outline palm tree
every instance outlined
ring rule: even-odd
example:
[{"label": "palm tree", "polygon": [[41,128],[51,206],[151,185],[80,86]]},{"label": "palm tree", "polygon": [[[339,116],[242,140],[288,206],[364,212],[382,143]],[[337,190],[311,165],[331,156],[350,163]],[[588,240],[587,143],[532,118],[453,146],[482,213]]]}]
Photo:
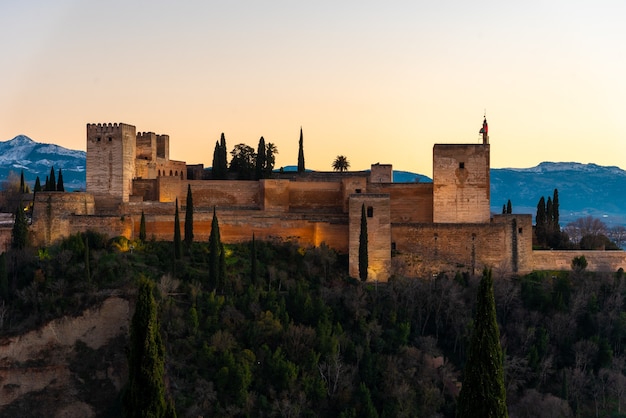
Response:
[{"label": "palm tree", "polygon": [[333,170],[336,171],[342,172],[347,171],[350,166],[350,164],[345,156],[341,155],[338,155],[332,164]]}]

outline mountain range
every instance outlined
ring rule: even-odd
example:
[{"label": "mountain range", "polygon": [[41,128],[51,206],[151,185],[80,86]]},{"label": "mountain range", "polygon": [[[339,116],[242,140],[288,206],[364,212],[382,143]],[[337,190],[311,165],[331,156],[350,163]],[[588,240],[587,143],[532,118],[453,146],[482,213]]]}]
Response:
[{"label": "mountain range", "polygon": [[[513,213],[525,213],[535,215],[538,202],[541,197],[551,197],[555,188],[559,191],[560,217],[562,225],[581,217],[590,216],[601,218],[607,226],[626,225],[626,171],[618,167],[570,162],[544,162],[535,167],[529,168],[507,168],[491,169],[491,194],[492,212],[501,214],[502,206],[511,200]],[[0,141],[0,179],[8,179],[11,172],[19,177],[22,170],[27,183],[33,188],[37,175],[43,185],[53,166],[58,177],[58,169],[62,170],[65,190],[85,190],[86,151],[72,150],[53,144],[39,143],[23,135],[19,135],[9,141]],[[403,171],[394,171],[394,182],[432,182],[431,178],[426,175]]]}]

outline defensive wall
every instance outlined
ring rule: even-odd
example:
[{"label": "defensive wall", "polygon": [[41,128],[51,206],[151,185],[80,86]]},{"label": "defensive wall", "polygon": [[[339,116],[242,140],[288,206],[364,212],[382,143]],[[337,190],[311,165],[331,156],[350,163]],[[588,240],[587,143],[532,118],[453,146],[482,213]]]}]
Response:
[{"label": "defensive wall", "polygon": [[208,241],[214,209],[218,217],[222,241],[229,243],[250,241],[253,235],[258,239],[292,241],[302,246],[317,246],[324,243],[342,253],[349,253],[349,274],[358,278],[359,241],[362,207],[366,210],[368,237],[368,280],[385,281],[393,273],[416,276],[463,271],[479,272],[485,265],[509,272],[525,273],[535,269],[569,269],[572,257],[585,254],[591,271],[614,271],[625,264],[625,252],[549,252],[532,250],[532,215],[491,215],[490,211],[490,152],[485,119],[482,144],[438,144],[433,147],[433,183],[393,183],[392,165],[374,163],[369,171],[336,173],[332,172],[276,173],[274,178],[257,181],[205,180],[202,166],[186,166],[184,162],[169,160],[169,136],[150,132],[136,133],[135,126],[124,124],[87,124],[87,193],[40,192],[35,195],[31,231],[34,245],[47,245],[73,233],[94,230],[111,236],[122,235],[130,239],[138,238],[141,213],[145,215],[147,237],[171,242],[174,234],[175,200],[180,208],[181,231],[184,225],[187,188],[191,188],[194,206],[194,241]]},{"label": "defensive wall", "polygon": [[575,257],[584,256],[588,264],[587,270],[592,271],[615,272],[620,268],[626,269],[626,251],[576,251],[534,250],[532,256],[533,263],[532,270],[570,270],[572,261]]},{"label": "defensive wall", "polygon": [[392,245],[396,254],[402,262],[403,273],[412,276],[427,276],[444,272],[467,271],[478,273],[485,266],[496,267],[505,271],[524,273],[532,271],[532,247],[529,239],[532,234],[532,215],[508,215],[503,217],[495,216],[490,222],[482,224],[469,224],[401,223],[392,225]]}]

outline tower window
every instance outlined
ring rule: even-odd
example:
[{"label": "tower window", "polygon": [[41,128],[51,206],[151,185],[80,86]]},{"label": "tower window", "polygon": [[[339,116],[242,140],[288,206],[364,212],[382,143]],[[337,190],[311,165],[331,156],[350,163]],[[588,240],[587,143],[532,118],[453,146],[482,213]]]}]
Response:
[{"label": "tower window", "polygon": [[519,229],[518,227],[518,233],[521,234],[522,234],[523,230],[521,226]]},{"label": "tower window", "polygon": [[354,191],[358,194],[362,193],[361,192],[361,189],[359,188]]},{"label": "tower window", "polygon": [[101,142],[101,137],[97,136],[99,137],[96,138],[97,142]]},{"label": "tower window", "polygon": [[109,143],[110,142],[112,142],[112,138],[110,135],[108,138]]},{"label": "tower window", "polygon": [[367,209],[367,217],[373,217],[373,207],[369,206]]},{"label": "tower window", "polygon": [[459,165],[459,169],[464,169],[465,167],[465,166],[464,162],[460,162]]}]

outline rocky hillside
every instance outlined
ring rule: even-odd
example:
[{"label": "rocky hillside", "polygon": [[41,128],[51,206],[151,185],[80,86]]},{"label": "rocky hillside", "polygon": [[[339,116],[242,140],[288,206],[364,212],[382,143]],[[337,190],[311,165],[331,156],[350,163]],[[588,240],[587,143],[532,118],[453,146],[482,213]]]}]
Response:
[{"label": "rocky hillside", "polygon": [[128,335],[130,309],[128,300],[118,297],[109,297],[98,307],[86,311],[77,317],[65,317],[55,320],[36,330],[17,336],[0,338],[0,416],[13,417],[80,417],[115,416],[119,406],[118,395],[127,378],[127,363],[124,349]]}]

